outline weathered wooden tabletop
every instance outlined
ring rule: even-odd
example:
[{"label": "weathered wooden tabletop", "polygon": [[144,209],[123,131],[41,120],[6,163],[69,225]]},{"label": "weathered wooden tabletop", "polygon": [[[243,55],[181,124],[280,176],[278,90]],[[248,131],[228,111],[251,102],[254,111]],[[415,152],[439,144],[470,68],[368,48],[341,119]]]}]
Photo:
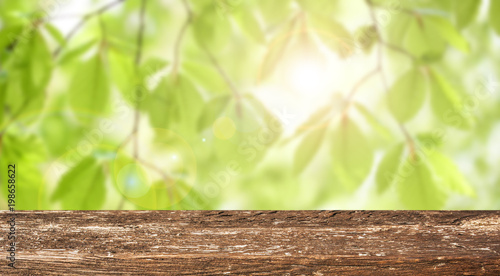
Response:
[{"label": "weathered wooden tabletop", "polygon": [[[16,269],[9,268],[6,258],[2,257],[1,275],[56,274],[118,274],[141,275],[145,274],[184,275],[327,275],[345,274],[349,275],[372,274],[378,275],[397,274],[430,275],[500,275],[500,211],[474,211],[432,212],[408,211],[34,211],[30,212],[15,212],[17,241],[16,248]],[[8,221],[13,214],[6,211],[0,213],[2,234],[0,239],[7,247]]]}]

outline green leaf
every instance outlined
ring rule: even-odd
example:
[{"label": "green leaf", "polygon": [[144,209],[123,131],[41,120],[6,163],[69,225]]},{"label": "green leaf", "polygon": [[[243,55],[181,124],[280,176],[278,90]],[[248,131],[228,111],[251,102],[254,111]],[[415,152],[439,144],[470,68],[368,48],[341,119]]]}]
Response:
[{"label": "green leaf", "polygon": [[142,63],[139,69],[139,73],[141,81],[141,82],[145,83],[151,80],[150,79],[150,78],[155,76],[170,64],[166,61],[161,58],[148,58],[147,60]]},{"label": "green leaf", "polygon": [[343,118],[340,124],[335,131],[331,139],[332,143],[332,164],[334,172],[338,177],[342,184],[348,189],[353,190],[360,186],[370,172],[374,157],[374,150],[370,142],[354,121],[348,118]]},{"label": "green leaf", "polygon": [[496,32],[499,36],[500,34],[500,17],[498,16],[500,13],[500,2],[497,0],[492,0],[490,1],[489,14],[489,22],[491,26]]},{"label": "green leaf", "polygon": [[202,109],[204,102],[197,88],[185,76],[179,75],[175,79],[170,76],[164,78],[152,93],[147,96],[143,103],[141,103],[141,107],[148,112],[151,125],[156,128],[164,128],[179,132],[183,134],[195,134],[200,111]]},{"label": "green leaf", "polygon": [[442,17],[436,16],[426,18],[426,22],[430,22],[431,28],[435,28],[436,31],[441,35],[442,39],[446,40],[450,45],[461,51],[465,53],[469,53],[469,44],[461,34],[457,30],[451,23],[451,22],[446,19]]},{"label": "green leaf", "polygon": [[5,106],[14,113],[18,113],[18,117],[34,111],[37,112],[43,108],[45,98],[44,93],[52,74],[52,57],[44,39],[38,30],[33,30],[29,35],[18,42],[8,61],[4,66],[7,74],[7,82],[0,92],[5,93]]},{"label": "green leaf", "polygon": [[396,182],[397,176],[399,169],[403,162],[404,144],[399,144],[399,145],[392,147],[384,156],[381,161],[376,174],[376,185],[378,193],[382,193],[387,190],[390,186]]},{"label": "green leaf", "polygon": [[198,43],[202,48],[206,48],[214,53],[218,53],[229,43],[229,38],[228,34],[232,33],[230,23],[224,16],[220,16],[217,11],[215,5],[210,5],[202,11],[202,13],[198,15],[194,18],[193,25],[193,29],[195,38]]},{"label": "green leaf", "polygon": [[464,115],[464,112],[461,112],[462,105],[462,101],[459,95],[449,83],[440,75],[436,71],[431,71],[430,77],[431,99],[431,105],[436,116],[444,123],[459,128],[470,128],[472,124],[470,117]]},{"label": "green leaf", "polygon": [[[125,55],[121,53],[114,50],[109,50],[108,55],[110,72],[110,76],[113,84],[117,87],[121,94],[124,100],[134,107],[136,106],[138,98],[136,93],[138,92],[137,90],[141,84],[140,82],[140,78],[137,73],[135,66],[134,61],[132,56]],[[140,92],[144,92],[142,89]]]},{"label": "green leaf", "polygon": [[337,53],[342,57],[346,57],[350,55],[354,52],[354,39],[350,33],[342,24],[335,20],[332,16],[320,14],[314,14],[311,18],[311,23],[315,30],[314,30],[320,37],[323,42],[333,51]]},{"label": "green leaf", "polygon": [[108,110],[111,91],[110,90],[109,75],[105,63],[100,54],[97,54],[88,60],[81,63],[76,70],[68,89],[70,105],[76,113],[83,113],[88,116],[78,116],[85,122],[89,122],[88,118],[92,116],[103,116]]},{"label": "green leaf", "polygon": [[363,26],[358,29],[355,33],[356,41],[358,45],[362,48],[365,53],[369,53],[377,41],[378,39],[376,30],[374,26],[373,25],[369,25],[367,26]]},{"label": "green leaf", "polygon": [[3,187],[0,191],[3,198],[7,199],[7,191],[8,176],[7,171],[8,165],[12,164],[16,166],[16,210],[36,210],[48,208],[45,201],[45,189],[44,176],[39,165],[47,160],[43,142],[35,135],[27,135],[25,130],[18,131],[15,127],[11,127],[8,132],[3,135],[1,141],[0,166],[5,169],[5,173],[0,174],[0,181]]},{"label": "green leaf", "polygon": [[477,16],[479,9],[481,5],[481,0],[462,0],[458,1],[452,1],[453,5],[454,5],[455,21],[458,29],[462,29],[470,24]]},{"label": "green leaf", "polygon": [[127,40],[122,37],[118,37],[109,35],[111,36],[108,36],[107,41],[110,50],[111,50],[124,55],[134,56],[136,52],[136,42],[133,40]]},{"label": "green leaf", "polygon": [[251,10],[245,9],[240,9],[233,15],[241,29],[257,42],[260,43],[265,43],[266,39],[265,34],[260,23],[257,19],[255,14]]},{"label": "green leaf", "polygon": [[316,14],[322,14],[331,15],[334,11],[339,9],[339,1],[331,0],[317,0],[313,1],[307,0],[297,0],[297,1],[304,10],[308,12],[313,13],[312,17],[316,16]]},{"label": "green leaf", "polygon": [[290,0],[271,1],[265,0],[256,0],[254,1],[258,8],[266,24],[266,29],[271,29],[276,27],[287,19],[290,15],[292,11],[292,6],[293,2]]},{"label": "green leaf", "polygon": [[205,64],[198,62],[193,62],[187,61],[183,63],[183,71],[196,82],[196,83],[212,93],[217,94],[223,94],[228,92],[227,85],[224,80],[214,67],[210,64]]},{"label": "green leaf", "polygon": [[74,60],[81,61],[77,59],[80,58],[94,46],[96,46],[98,42],[98,39],[92,39],[79,45],[72,49],[67,51],[63,54],[61,56],[59,60],[59,64],[64,65],[71,61],[76,61]]},{"label": "green leaf", "polygon": [[173,209],[184,201],[187,201],[193,186],[189,184],[182,180],[175,180],[173,179],[169,181],[160,180],[155,182],[151,184],[151,187],[146,194],[140,197],[136,198],[129,198],[133,203],[148,210],[158,210]]},{"label": "green leaf", "polygon": [[288,48],[293,36],[293,32],[295,28],[296,23],[293,19],[285,26],[283,30],[274,37],[268,45],[268,48],[265,55],[259,72],[258,79],[259,81],[263,81],[271,77],[273,74],[277,65],[280,61],[284,55]]},{"label": "green leaf", "polygon": [[225,163],[236,160],[243,170],[248,171],[254,169],[259,160],[263,158],[272,144],[279,138],[282,133],[282,128],[281,124],[268,109],[264,106],[255,98],[249,95],[244,95],[238,98],[233,97],[222,114],[212,128],[214,148],[215,156],[223,163]]},{"label": "green leaf", "polygon": [[295,153],[294,158],[294,171],[297,175],[301,174],[303,170],[307,167],[314,157],[320,148],[327,129],[326,127],[322,127],[314,130],[307,134],[298,147]]},{"label": "green leaf", "polygon": [[[34,30],[29,36],[29,39],[23,39],[19,41],[15,49],[13,63],[14,61],[13,67],[22,72],[20,81],[22,89],[21,93],[28,97],[32,97],[43,92],[50,79],[52,70],[52,57],[47,45],[43,37],[38,30]],[[16,95],[17,98],[20,95]]]},{"label": "green leaf", "polygon": [[400,168],[397,181],[398,194],[402,202],[407,208],[417,210],[434,210],[443,208],[447,198],[447,193],[433,173],[431,165],[421,156],[415,156],[415,158],[409,156],[401,168]]},{"label": "green leaf", "polygon": [[440,3],[436,3],[436,7],[415,7],[411,10],[416,13],[415,17],[420,16],[418,17],[436,16],[445,17],[449,15],[448,11],[452,9],[450,1],[445,0],[441,0]]},{"label": "green leaf", "polygon": [[427,80],[418,68],[414,68],[400,76],[395,82],[388,92],[388,103],[390,111],[397,120],[403,123],[411,119],[416,115],[423,104],[427,93]]},{"label": "green leaf", "polygon": [[442,146],[443,144],[443,137],[442,135],[441,137],[439,132],[432,133],[432,132],[429,133],[424,132],[417,134],[415,138],[418,143],[418,148],[427,151],[431,151]]},{"label": "green leaf", "polygon": [[274,142],[282,132],[282,127],[280,122],[259,99],[250,94],[245,94],[239,98],[233,98],[234,100],[230,103],[225,111],[224,115],[230,118],[234,123],[236,130],[243,135],[244,135],[261,131],[265,129],[271,129],[273,134],[273,140],[268,142],[270,143]]},{"label": "green leaf", "polygon": [[[6,24],[1,26],[3,27],[0,30],[0,49],[8,51],[12,50],[13,42],[16,41],[23,30],[23,24],[15,24],[8,22],[11,24]],[[4,20],[2,20],[2,23],[4,23]],[[0,57],[2,56],[1,54]]]},{"label": "green leaf", "polygon": [[[203,196],[202,192],[197,190],[194,186],[192,189],[190,189],[188,194],[182,198],[179,202],[175,204],[170,206],[171,211],[172,210],[203,210],[214,209],[209,206],[210,202],[204,197]],[[187,185],[182,186],[186,188]]]},{"label": "green leaf", "polygon": [[216,120],[221,114],[228,104],[231,98],[231,95],[223,95],[214,98],[204,105],[203,109],[200,115],[198,122],[198,131],[201,131],[213,125]]},{"label": "green leaf", "polygon": [[143,62],[139,68],[139,70],[136,69],[133,58],[116,51],[110,50],[108,55],[110,63],[110,74],[114,84],[118,87],[123,97],[131,106],[135,107],[138,101],[140,102],[147,97],[151,90],[159,85],[160,76],[159,73],[167,66],[167,62],[158,58],[150,58]]},{"label": "green leaf", "polygon": [[333,109],[331,105],[325,105],[317,110],[304,122],[298,127],[296,132],[295,135],[299,135],[310,130],[313,130],[319,128],[325,128],[327,127],[329,123],[329,119],[331,118],[332,110]]},{"label": "green leaf", "polygon": [[412,18],[404,36],[403,48],[404,48],[413,55],[426,61],[433,61],[439,59],[443,54],[446,48],[446,43],[438,29],[430,21],[419,18]]},{"label": "green leaf", "polygon": [[310,130],[318,128],[327,128],[330,124],[330,120],[334,114],[337,114],[344,109],[344,101],[343,97],[339,94],[335,93],[332,98],[332,102],[329,102],[319,108],[312,114],[301,124],[297,128],[294,134],[291,138],[298,136]]},{"label": "green leaf", "polygon": [[0,130],[3,129],[4,110],[6,98],[7,77],[7,72],[0,70]]},{"label": "green leaf", "polygon": [[70,116],[64,112],[55,112],[50,114],[46,114],[40,122],[40,135],[43,140],[46,147],[53,157],[59,157],[68,151],[68,148],[73,148],[77,146],[77,143],[81,137],[83,132],[78,123],[73,121]]},{"label": "green leaf", "polygon": [[427,15],[423,17],[416,17],[412,19],[405,35],[404,44],[404,48],[408,50],[411,54],[424,60],[425,61],[433,61],[439,59],[443,54],[446,49],[446,45],[447,43],[459,50],[466,53],[469,51],[469,44],[465,39],[450,22],[449,20],[442,16],[436,15]]},{"label": "green leaf", "polygon": [[100,164],[99,165],[94,157],[85,158],[63,175],[52,197],[53,201],[62,201],[62,207],[66,210],[98,210],[103,204],[105,200],[105,195],[106,191],[105,186],[105,177],[104,172]]},{"label": "green leaf", "polygon": [[273,128],[276,132],[278,130],[281,134],[282,126],[280,121],[268,108],[260,99],[251,94],[244,94],[243,98],[253,110],[257,115],[256,117],[259,121],[261,125],[268,126],[273,124]]},{"label": "green leaf", "polygon": [[413,18],[403,13],[394,13],[391,18],[392,18],[386,28],[381,30],[387,32],[387,38],[388,42],[394,45],[404,48],[406,35],[410,26],[413,22]]},{"label": "green leaf", "polygon": [[63,34],[61,33],[59,29],[58,29],[53,25],[49,23],[45,24],[44,25],[44,26],[47,31],[56,42],[60,45],[64,45],[66,41]]},{"label": "green leaf", "polygon": [[382,137],[387,138],[391,138],[392,136],[390,130],[376,118],[374,114],[366,108],[363,104],[357,103],[353,104],[356,108],[366,120]]},{"label": "green leaf", "polygon": [[433,152],[429,157],[429,162],[433,169],[439,180],[439,184],[454,192],[465,195],[471,197],[476,197],[476,194],[474,190],[461,172],[451,159],[444,155],[438,152]]}]

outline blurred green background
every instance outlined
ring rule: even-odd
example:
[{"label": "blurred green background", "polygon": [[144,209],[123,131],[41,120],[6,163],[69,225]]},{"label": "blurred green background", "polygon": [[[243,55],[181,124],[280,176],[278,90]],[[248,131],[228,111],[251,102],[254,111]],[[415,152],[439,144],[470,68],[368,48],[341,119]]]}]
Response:
[{"label": "blurred green background", "polygon": [[365,0],[115,0],[83,1],[69,0],[0,0],[0,151],[1,207],[7,209],[8,164],[16,164],[16,208],[57,210],[130,209],[500,209],[500,172],[496,169],[500,159],[500,101],[499,92],[500,0],[456,0],[428,1]]}]

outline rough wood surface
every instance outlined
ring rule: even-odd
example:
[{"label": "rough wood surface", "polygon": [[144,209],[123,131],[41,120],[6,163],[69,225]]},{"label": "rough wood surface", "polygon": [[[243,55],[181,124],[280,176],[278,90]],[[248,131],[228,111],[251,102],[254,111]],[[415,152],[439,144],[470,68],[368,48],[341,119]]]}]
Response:
[{"label": "rough wood surface", "polygon": [[[90,274],[94,275],[122,273],[132,275],[154,274],[175,275],[332,275],[340,274],[355,275],[366,274],[385,275],[389,274],[428,275],[500,275],[500,211],[471,211],[435,212],[405,211],[34,211],[30,212],[16,212],[18,240],[16,270],[7,267],[7,258],[3,257],[0,275]],[[8,220],[10,213],[1,211],[2,244],[7,244]]]}]

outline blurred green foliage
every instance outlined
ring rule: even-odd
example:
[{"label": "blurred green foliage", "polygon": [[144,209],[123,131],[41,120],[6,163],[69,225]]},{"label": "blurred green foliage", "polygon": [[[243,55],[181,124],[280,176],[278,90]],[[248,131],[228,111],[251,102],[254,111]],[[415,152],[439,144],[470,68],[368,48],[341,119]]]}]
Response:
[{"label": "blurred green foliage", "polygon": [[[409,1],[387,0],[174,0],[100,0],[82,4],[75,0],[29,1],[0,0],[0,178],[2,186],[0,203],[6,208],[7,164],[17,165],[17,209],[105,209],[498,209],[500,205],[500,175],[496,168],[500,155],[496,141],[500,132],[500,99],[498,95],[500,23],[500,0],[475,0]],[[301,53],[325,65],[333,55],[340,65],[342,78],[350,83],[344,87],[330,87],[318,95],[311,86],[305,98],[317,98],[318,108],[298,122],[270,101],[272,92],[261,93],[261,88],[282,82],[280,77]],[[74,5],[85,8],[84,13],[65,15],[65,10]]]}]

